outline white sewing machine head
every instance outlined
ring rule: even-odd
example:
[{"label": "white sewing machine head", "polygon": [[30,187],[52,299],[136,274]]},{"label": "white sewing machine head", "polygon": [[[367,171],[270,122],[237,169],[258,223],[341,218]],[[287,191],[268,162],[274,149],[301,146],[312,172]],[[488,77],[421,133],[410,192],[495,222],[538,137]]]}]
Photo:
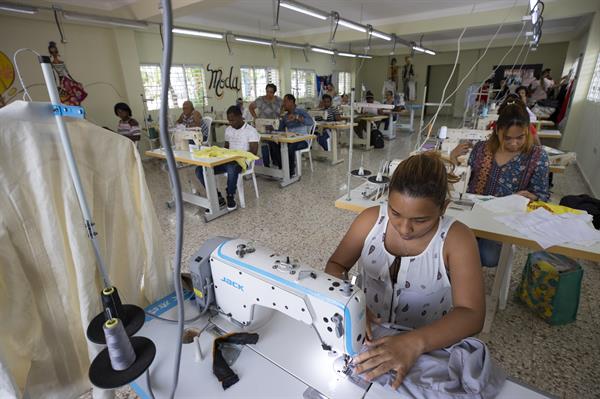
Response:
[{"label": "white sewing machine head", "polygon": [[256,130],[260,133],[268,133],[270,129],[271,130],[278,130],[279,128],[279,120],[277,119],[255,118],[254,123]]},{"label": "white sewing machine head", "polygon": [[233,322],[243,327],[250,327],[257,322],[260,311],[264,308],[277,310],[295,319],[313,326],[325,350],[332,350],[351,356],[357,355],[365,339],[366,327],[366,301],[362,290],[349,283],[297,262],[261,246],[254,247],[248,240],[218,237],[206,241],[193,257],[190,266],[196,299],[201,310],[208,305],[214,305]]}]

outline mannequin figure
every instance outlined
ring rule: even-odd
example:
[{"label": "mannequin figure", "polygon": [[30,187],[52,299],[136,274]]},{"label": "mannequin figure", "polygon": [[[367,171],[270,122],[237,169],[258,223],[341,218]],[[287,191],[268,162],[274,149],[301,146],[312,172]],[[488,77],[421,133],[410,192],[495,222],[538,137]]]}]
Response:
[{"label": "mannequin figure", "polygon": [[66,67],[65,63],[61,60],[57,46],[55,42],[51,41],[48,46],[48,51],[51,57],[51,62],[52,68],[56,76],[57,84],[61,102],[66,105],[70,105],[79,106],[82,101],[87,97],[87,93],[84,89],[82,84],[73,79]]},{"label": "mannequin figure", "polygon": [[390,64],[388,74],[388,80],[393,82],[394,86],[393,91],[396,92],[398,91],[398,84],[399,78],[398,80],[399,67],[397,66],[397,62],[396,58],[392,58]]},{"label": "mannequin figure", "polygon": [[402,71],[402,77],[404,97],[406,101],[412,101],[416,100],[416,92],[415,75],[411,56],[405,56],[405,64]]}]

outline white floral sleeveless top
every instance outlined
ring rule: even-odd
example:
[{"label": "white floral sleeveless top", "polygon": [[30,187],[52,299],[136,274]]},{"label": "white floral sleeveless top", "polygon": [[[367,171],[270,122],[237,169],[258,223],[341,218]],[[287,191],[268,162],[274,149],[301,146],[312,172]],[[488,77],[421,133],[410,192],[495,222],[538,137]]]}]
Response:
[{"label": "white floral sleeveless top", "polygon": [[413,329],[429,324],[445,315],[452,307],[452,297],[450,281],[443,260],[443,244],[454,219],[447,216],[441,216],[437,231],[424,251],[420,255],[401,257],[396,284],[392,284],[389,270],[396,257],[386,250],[384,243],[388,222],[387,205],[381,205],[377,221],[366,238],[360,258],[358,262],[362,273],[362,287],[366,296],[367,304],[373,313],[384,321]]}]

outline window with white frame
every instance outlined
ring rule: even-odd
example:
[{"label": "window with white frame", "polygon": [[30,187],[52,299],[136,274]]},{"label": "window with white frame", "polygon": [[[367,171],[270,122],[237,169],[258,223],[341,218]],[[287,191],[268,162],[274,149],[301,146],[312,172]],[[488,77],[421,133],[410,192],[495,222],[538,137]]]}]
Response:
[{"label": "window with white frame", "polygon": [[595,68],[590,86],[587,97],[588,100],[594,102],[600,102],[600,54],[599,52]]},{"label": "window with white frame", "polygon": [[299,100],[313,99],[316,95],[316,75],[314,70],[292,69],[291,74],[291,88],[292,92],[298,101]]},{"label": "window with white frame", "polygon": [[274,84],[279,88],[279,74],[277,69],[269,67],[251,66],[242,66],[240,69],[242,85],[242,97],[244,101],[253,101],[257,98],[266,94],[266,85],[270,83]]},{"label": "window with white frame", "polygon": [[352,83],[351,78],[351,73],[347,72],[338,72],[338,84],[337,93],[340,95],[345,94],[349,94],[351,90]]},{"label": "window with white frame", "polygon": [[[197,65],[173,65],[171,69],[169,93],[168,103],[170,108],[181,108],[184,101],[189,100],[196,106],[201,106],[205,105],[206,99],[206,86],[204,78],[204,71],[202,67]],[[161,68],[159,64],[142,64],[140,68],[148,110],[154,110],[159,109],[160,105],[161,79]]]}]

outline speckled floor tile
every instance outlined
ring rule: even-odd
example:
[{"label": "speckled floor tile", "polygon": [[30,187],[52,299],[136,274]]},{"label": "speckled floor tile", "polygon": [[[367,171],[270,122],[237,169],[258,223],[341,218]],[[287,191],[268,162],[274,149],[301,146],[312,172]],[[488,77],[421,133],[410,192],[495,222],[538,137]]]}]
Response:
[{"label": "speckled floor tile", "polygon": [[[314,161],[314,172],[310,173],[306,159],[303,163],[303,175],[301,181],[282,189],[275,181],[258,177],[260,199],[256,200],[251,180],[245,183],[246,209],[239,209],[209,223],[204,222],[202,214],[203,210],[189,204],[184,205],[185,215],[183,253],[183,269],[187,269],[187,260],[206,238],[218,235],[249,238],[268,246],[278,252],[303,261],[321,270],[356,216],[352,212],[335,209],[334,203],[345,191],[347,180],[347,162],[332,166],[325,162]],[[566,326],[550,326],[533,314],[513,297],[529,251],[519,248],[515,255],[510,291],[506,310],[497,312],[491,333],[477,336],[488,344],[492,355],[511,376],[523,382],[558,396],[568,398],[584,398],[599,397],[600,366],[599,362],[600,342],[597,332],[600,326],[600,268],[597,264],[584,262],[584,275],[578,321]],[[175,247],[175,213],[164,205],[170,198],[168,179],[157,160],[144,161],[146,177],[165,238],[166,249],[171,256]],[[363,157],[365,168],[376,170],[383,159],[404,158],[415,146],[415,136],[398,130],[396,141],[387,141],[384,150],[354,151],[353,166],[357,169]],[[563,195],[586,193],[587,189],[579,171],[571,165],[565,172],[554,176],[553,200],[558,201]],[[491,291],[495,269],[483,269],[487,293]],[[129,388],[118,391],[118,398],[137,398]],[[187,175],[194,177],[192,169],[181,171],[183,183],[187,190]],[[348,149],[343,147],[339,156],[347,160]],[[449,126],[457,126],[457,120],[441,121]],[[219,187],[224,191],[225,181],[219,177]],[[351,187],[361,184],[359,180],[352,179]]]}]

